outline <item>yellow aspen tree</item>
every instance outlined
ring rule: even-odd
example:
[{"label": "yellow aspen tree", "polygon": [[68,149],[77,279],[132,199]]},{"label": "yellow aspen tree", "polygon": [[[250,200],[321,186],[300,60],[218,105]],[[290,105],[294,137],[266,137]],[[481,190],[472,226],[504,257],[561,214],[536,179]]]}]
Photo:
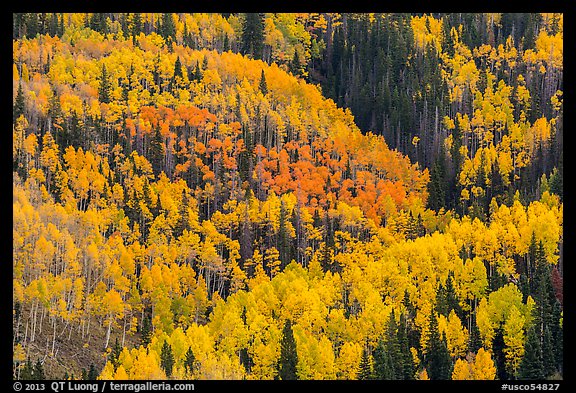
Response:
[{"label": "yellow aspen tree", "polygon": [[357,343],[350,341],[346,341],[341,347],[336,362],[336,379],[353,380],[357,379],[358,368],[362,354],[362,347]]},{"label": "yellow aspen tree", "polygon": [[506,366],[507,370],[511,375],[515,375],[517,371],[524,353],[524,337],[525,335],[524,330],[525,318],[517,308],[513,304],[507,320],[504,323],[503,329],[504,331],[504,340],[505,346],[504,351],[506,362]]},{"label": "yellow aspen tree", "polygon": [[[448,347],[450,354],[453,358],[465,356],[467,350],[468,336],[468,332],[466,328],[462,326],[461,320],[459,318],[453,310],[451,310],[447,322],[446,326],[444,331],[446,335]],[[439,327],[440,329],[440,322]]]},{"label": "yellow aspen tree", "polygon": [[484,347],[488,349],[492,349],[492,342],[495,334],[494,329],[493,323],[490,318],[490,313],[488,308],[488,302],[486,298],[482,298],[476,310],[476,321]]},{"label": "yellow aspen tree", "polygon": [[452,376],[452,380],[469,380],[473,379],[472,376],[471,367],[469,362],[465,360],[461,359],[457,359],[454,365]]},{"label": "yellow aspen tree", "polygon": [[496,377],[496,368],[490,352],[485,350],[482,346],[478,351],[475,357],[472,369],[472,379],[477,380],[494,380]]}]

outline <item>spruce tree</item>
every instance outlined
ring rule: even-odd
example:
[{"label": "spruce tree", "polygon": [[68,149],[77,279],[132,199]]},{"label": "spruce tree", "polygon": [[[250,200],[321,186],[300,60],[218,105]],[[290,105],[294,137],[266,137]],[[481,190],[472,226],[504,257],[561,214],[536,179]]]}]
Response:
[{"label": "spruce tree", "polygon": [[123,348],[119,345],[118,338],[117,339],[116,337],[114,346],[110,354],[110,360],[116,370],[119,364],[118,362],[122,349]]},{"label": "spruce tree", "polygon": [[429,196],[428,201],[428,207],[433,210],[437,211],[446,205],[445,201],[446,197],[446,173],[443,150],[441,148],[441,157],[436,160],[430,172],[430,181],[428,185]]},{"label": "spruce tree", "polygon": [[292,74],[296,76],[300,76],[301,72],[301,66],[298,52],[295,48],[293,57],[290,63],[289,69]]},{"label": "spruce tree", "polygon": [[267,82],[265,76],[264,69],[262,69],[261,76],[259,84],[259,88],[263,95],[266,95],[268,92]]},{"label": "spruce tree", "polygon": [[519,379],[528,380],[536,380],[545,378],[544,365],[542,358],[542,354],[539,335],[535,326],[529,328],[525,345],[525,351],[519,367],[518,374]]},{"label": "spruce tree", "polygon": [[174,82],[172,84],[176,87],[178,87],[178,82],[177,78],[179,77],[181,82],[181,78],[183,78],[182,64],[179,56],[178,56],[175,62],[174,71],[172,82]]},{"label": "spruce tree", "polygon": [[165,153],[165,148],[163,138],[160,132],[160,127],[158,126],[154,129],[154,133],[150,141],[148,149],[148,157],[147,157],[151,164],[155,175],[158,176],[163,169],[163,164]]},{"label": "spruce tree", "polygon": [[195,356],[191,348],[192,347],[189,347],[185,355],[184,364],[186,370],[189,374],[193,374],[195,370],[196,362]]},{"label": "spruce tree", "polygon": [[[398,378],[395,378],[394,368],[392,363],[393,361],[390,354],[387,350],[385,341],[381,338],[380,338],[376,347],[374,351],[373,358],[373,371],[374,379],[381,380],[393,380]],[[362,367],[366,368],[366,365],[361,365],[361,369]]]},{"label": "spruce tree", "polygon": [[25,102],[23,90],[22,86],[22,82],[20,80],[18,87],[17,93],[14,106],[13,107],[13,123],[15,123],[18,118],[25,113]]},{"label": "spruce tree", "polygon": [[134,38],[139,36],[142,31],[142,17],[140,13],[134,13],[132,19],[132,27],[131,34]]},{"label": "spruce tree", "polygon": [[469,337],[468,348],[468,352],[475,353],[482,347],[482,343],[479,329],[476,322],[476,318],[472,316],[472,323]]},{"label": "spruce tree", "polygon": [[510,378],[506,369],[506,361],[505,357],[504,352],[505,345],[503,332],[502,328],[496,328],[494,334],[492,342],[492,349],[494,362],[497,370],[497,378],[501,380],[505,380]]},{"label": "spruce tree", "polygon": [[296,343],[293,334],[292,324],[291,320],[287,319],[284,325],[282,333],[279,364],[279,376],[281,380],[296,380],[297,378],[296,370],[297,362],[298,361]]},{"label": "spruce tree", "polygon": [[162,22],[160,31],[160,35],[166,40],[169,41],[169,38],[173,40],[176,35],[176,30],[174,22],[173,15],[170,13],[163,13],[161,18]]},{"label": "spruce tree", "polygon": [[111,86],[110,78],[105,65],[102,63],[101,73],[99,79],[99,84],[98,95],[100,103],[110,103],[110,95],[112,84]]},{"label": "spruce tree", "polygon": [[141,345],[145,347],[151,342],[151,333],[152,335],[151,328],[150,319],[146,314],[142,319],[140,331],[141,335]]},{"label": "spruce tree", "polygon": [[410,347],[408,335],[408,324],[405,316],[402,312],[399,319],[398,330],[397,338],[398,336],[398,343],[400,352],[400,356],[402,357],[402,379],[406,380],[410,380],[414,379],[416,368],[413,356]]},{"label": "spruce tree", "polygon": [[262,59],[264,44],[264,24],[262,15],[258,13],[245,13],[241,39],[242,47],[241,54],[248,55],[255,59]]},{"label": "spruce tree", "polygon": [[165,340],[162,347],[161,352],[161,366],[165,373],[168,378],[171,378],[173,368],[175,361],[172,349],[170,345],[168,344],[167,340]]},{"label": "spruce tree", "polygon": [[428,338],[425,353],[425,359],[424,363],[426,367],[428,375],[431,380],[447,380],[451,378],[452,370],[451,358],[448,350],[445,335],[440,336],[436,314],[436,310],[433,310],[430,317],[429,325]]},{"label": "spruce tree", "polygon": [[373,376],[372,363],[370,358],[371,356],[367,347],[368,346],[364,346],[359,366],[358,376],[358,380],[369,380],[374,379]]}]

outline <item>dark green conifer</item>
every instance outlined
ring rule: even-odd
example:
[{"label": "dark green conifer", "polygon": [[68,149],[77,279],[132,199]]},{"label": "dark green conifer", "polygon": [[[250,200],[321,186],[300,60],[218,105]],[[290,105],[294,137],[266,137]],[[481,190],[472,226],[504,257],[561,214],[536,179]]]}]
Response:
[{"label": "dark green conifer", "polygon": [[297,360],[298,362],[296,343],[294,338],[291,320],[287,319],[284,325],[280,345],[279,374],[280,380],[298,380],[296,372]]}]

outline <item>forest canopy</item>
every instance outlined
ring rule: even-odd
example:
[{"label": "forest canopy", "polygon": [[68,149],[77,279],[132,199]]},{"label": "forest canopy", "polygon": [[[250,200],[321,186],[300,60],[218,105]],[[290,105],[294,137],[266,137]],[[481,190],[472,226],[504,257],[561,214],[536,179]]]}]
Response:
[{"label": "forest canopy", "polygon": [[279,379],[432,379],[563,379],[563,14],[473,14],[193,13],[14,13],[13,22],[13,379]]}]

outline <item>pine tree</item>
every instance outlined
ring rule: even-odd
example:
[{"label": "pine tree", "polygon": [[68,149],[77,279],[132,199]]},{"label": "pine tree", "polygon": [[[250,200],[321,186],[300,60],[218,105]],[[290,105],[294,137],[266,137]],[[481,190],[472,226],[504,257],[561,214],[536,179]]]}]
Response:
[{"label": "pine tree", "polygon": [[191,347],[189,347],[185,355],[184,364],[186,370],[191,376],[194,372],[196,367],[196,359]]},{"label": "pine tree", "polygon": [[553,339],[551,331],[548,326],[546,326],[543,333],[542,346],[542,354],[543,370],[546,377],[553,375],[556,371],[556,363],[555,354],[556,348],[553,343]]},{"label": "pine tree", "polygon": [[373,355],[374,363],[374,375],[375,379],[392,380],[404,379],[405,366],[404,365],[405,359],[402,353],[397,331],[399,330],[395,318],[393,311],[389,317],[386,328],[384,339],[380,339]]},{"label": "pine tree", "polygon": [[446,172],[444,155],[444,151],[442,147],[441,154],[434,164],[430,173],[430,181],[428,187],[429,194],[428,203],[428,207],[433,210],[437,211],[446,206]]},{"label": "pine tree", "polygon": [[105,64],[102,65],[101,73],[99,79],[99,87],[98,91],[99,97],[99,101],[102,103],[109,103],[110,101],[111,84],[109,76]]},{"label": "pine tree", "polygon": [[298,361],[296,343],[293,335],[292,324],[291,320],[287,319],[284,325],[282,333],[279,364],[279,376],[281,380],[297,380],[296,367]]},{"label": "pine tree", "polygon": [[[182,64],[179,56],[178,56],[175,62],[174,71],[172,82],[172,84],[176,87],[178,87],[183,77]],[[176,79],[179,78],[181,79]]]},{"label": "pine tree", "polygon": [[540,341],[537,330],[533,325],[528,331],[524,355],[519,366],[518,375],[519,379],[528,380],[534,380],[543,379],[545,376]]},{"label": "pine tree", "polygon": [[405,315],[402,313],[399,318],[398,331],[397,335],[400,354],[402,358],[402,370],[401,379],[408,380],[413,380],[416,371],[416,367],[414,363],[414,359],[411,351],[407,332],[408,328],[408,324]]},{"label": "pine tree", "polygon": [[161,366],[165,373],[168,378],[170,378],[172,374],[173,367],[175,362],[173,352],[171,347],[165,339],[162,347],[160,359],[161,359]]},{"label": "pine tree", "polygon": [[158,176],[163,169],[163,164],[165,153],[165,147],[164,143],[163,138],[160,132],[160,128],[159,126],[155,128],[154,133],[150,141],[148,149],[148,158],[152,166],[155,175]]},{"label": "pine tree", "polygon": [[15,123],[18,118],[25,113],[25,103],[23,90],[22,86],[22,82],[20,80],[18,87],[17,95],[16,96],[15,103],[13,107],[13,123]]},{"label": "pine tree", "polygon": [[264,24],[262,15],[258,13],[246,13],[244,19],[241,39],[242,43],[242,54],[251,56],[255,59],[262,59],[264,44]]},{"label": "pine tree", "polygon": [[301,72],[301,66],[298,52],[295,48],[294,53],[294,54],[289,67],[291,73],[296,76],[300,76]]},{"label": "pine tree", "polygon": [[145,347],[151,342],[151,326],[149,316],[145,315],[142,320],[140,331],[141,335],[141,345]]},{"label": "pine tree", "polygon": [[142,31],[142,17],[140,13],[134,13],[132,19],[132,28],[131,33],[134,38],[139,36]]},{"label": "pine tree", "polygon": [[428,335],[424,363],[428,373],[429,378],[432,380],[449,380],[452,374],[452,367],[450,355],[448,349],[445,335],[440,336],[436,314],[436,310],[433,310],[430,317]]},{"label": "pine tree", "polygon": [[373,369],[374,379],[381,380],[391,380],[398,379],[395,376],[392,357],[390,353],[386,350],[386,344],[382,338],[380,338],[376,347],[374,351],[373,358]]},{"label": "pine tree", "polygon": [[122,347],[120,345],[118,341],[118,337],[117,339],[116,337],[114,347],[113,346],[112,351],[110,354],[110,361],[114,366],[115,370],[119,364],[119,357],[122,351]]},{"label": "pine tree", "polygon": [[497,375],[498,379],[503,380],[509,379],[510,377],[507,372],[506,367],[506,361],[504,351],[505,346],[503,328],[496,328],[494,334],[492,342],[492,349],[494,362],[497,369]]},{"label": "pine tree", "polygon": [[240,358],[240,362],[243,366],[248,374],[249,373],[250,373],[253,366],[253,360],[251,356],[248,351],[248,349],[244,347],[240,351],[240,355],[239,353]]},{"label": "pine tree", "polygon": [[264,71],[264,69],[262,69],[261,76],[259,84],[259,88],[263,95],[265,95],[268,93],[268,89]]},{"label": "pine tree", "polygon": [[163,13],[162,16],[162,22],[160,31],[160,35],[166,40],[168,41],[170,40],[168,39],[173,40],[176,35],[176,30],[174,22],[173,15],[170,13]]},{"label": "pine tree", "polygon": [[473,353],[477,353],[478,350],[483,346],[478,326],[476,322],[476,318],[474,316],[472,319],[472,323],[469,337],[468,350],[469,352]]},{"label": "pine tree", "polygon": [[359,366],[358,379],[361,380],[369,380],[373,379],[373,372],[372,367],[371,356],[369,353],[367,346],[365,346],[362,355]]}]

